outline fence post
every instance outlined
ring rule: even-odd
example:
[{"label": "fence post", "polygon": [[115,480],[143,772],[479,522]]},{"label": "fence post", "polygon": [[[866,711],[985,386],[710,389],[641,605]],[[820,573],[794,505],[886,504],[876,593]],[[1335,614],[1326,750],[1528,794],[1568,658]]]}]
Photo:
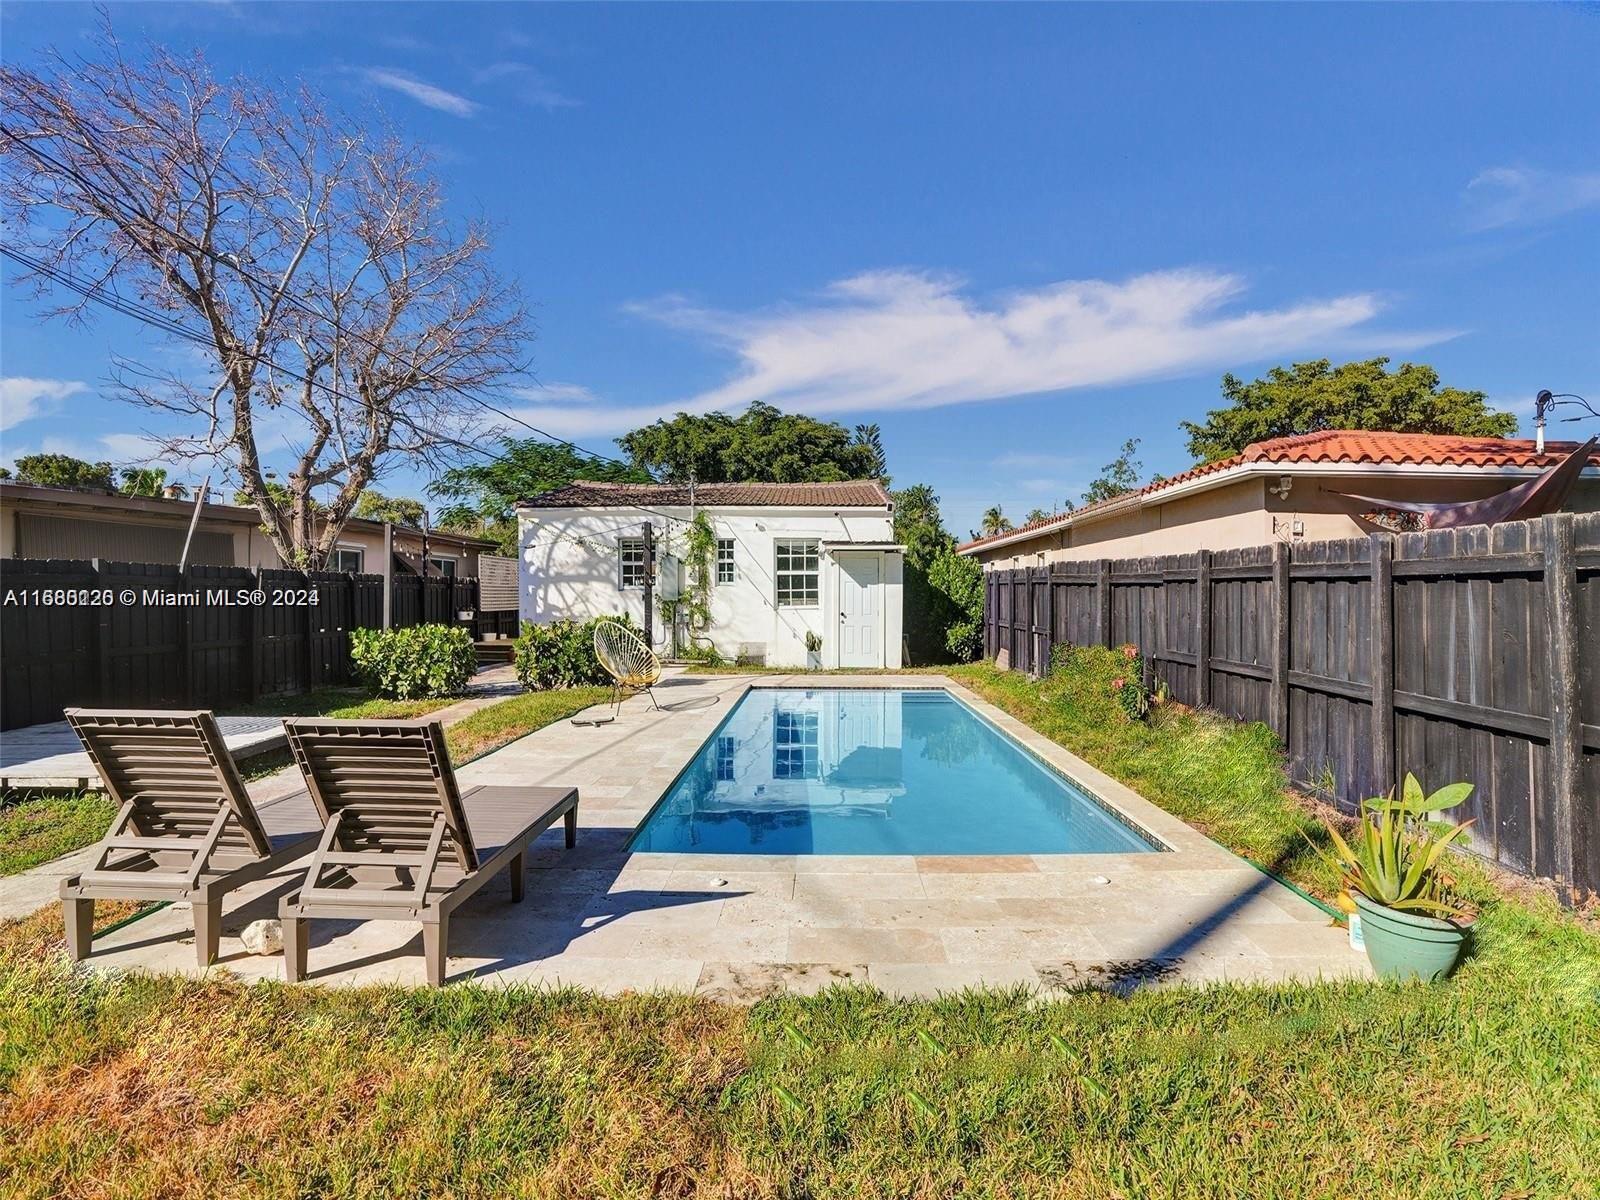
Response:
[{"label": "fence post", "polygon": [[1049,674],[1053,656],[1055,625],[1055,577],[1052,564],[1046,564],[1043,568],[1045,594],[1044,605],[1044,633],[1041,644],[1042,662],[1036,665],[1036,674],[1041,677]]},{"label": "fence post", "polygon": [[993,572],[985,570],[983,575],[984,585],[984,621],[983,625],[984,641],[983,651],[985,660],[992,662],[995,656],[994,638],[995,602],[993,580]]},{"label": "fence post", "polygon": [[1109,647],[1112,643],[1111,584],[1111,565],[1109,559],[1099,559],[1097,565],[1096,596],[1096,612],[1098,645]]},{"label": "fence post", "polygon": [[1210,550],[1203,549],[1198,552],[1196,575],[1196,631],[1195,642],[1196,664],[1196,681],[1195,702],[1198,707],[1210,706],[1211,698],[1210,660],[1211,648],[1211,581],[1212,555]]},{"label": "fence post", "polygon": [[1577,656],[1576,565],[1572,514],[1563,513],[1542,517],[1544,572],[1550,658],[1551,715],[1550,760],[1553,872],[1557,879],[1572,885],[1575,865],[1587,865],[1587,852],[1579,860],[1575,836],[1579,819],[1578,779],[1582,758]]},{"label": "fence post", "polygon": [[1385,793],[1396,784],[1394,709],[1394,620],[1393,565],[1394,540],[1389,534],[1373,534],[1370,539],[1371,617],[1369,641],[1372,648],[1370,663],[1372,697],[1371,716],[1371,780],[1377,787],[1368,789],[1373,795]]},{"label": "fence post", "polygon": [[1272,571],[1274,631],[1271,688],[1271,706],[1272,726],[1283,742],[1288,743],[1289,705],[1288,673],[1290,661],[1290,608],[1291,604],[1290,543],[1279,541],[1274,543]]}]

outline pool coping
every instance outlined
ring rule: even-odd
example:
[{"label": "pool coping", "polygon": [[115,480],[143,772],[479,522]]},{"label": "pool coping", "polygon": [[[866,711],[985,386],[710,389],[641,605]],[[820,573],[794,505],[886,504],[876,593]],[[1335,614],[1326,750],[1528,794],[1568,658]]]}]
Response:
[{"label": "pool coping", "polygon": [[755,677],[729,697],[730,711],[753,690],[945,690],[1012,739],[1047,767],[1067,778],[1113,815],[1155,844],[1151,851],[969,855],[878,855],[714,853],[690,851],[651,851],[631,849],[632,840],[727,717],[723,717],[693,749],[651,799],[627,837],[629,862],[638,868],[680,869],[690,859],[699,867],[723,863],[729,871],[797,870],[806,873],[854,872],[862,870],[909,871],[930,866],[945,874],[990,874],[1002,863],[1031,864],[1038,870],[1060,871],[1092,867],[1095,863],[1164,857],[1172,867],[1236,869],[1242,862],[1234,853],[1159,806],[946,675],[824,675],[796,674]]}]

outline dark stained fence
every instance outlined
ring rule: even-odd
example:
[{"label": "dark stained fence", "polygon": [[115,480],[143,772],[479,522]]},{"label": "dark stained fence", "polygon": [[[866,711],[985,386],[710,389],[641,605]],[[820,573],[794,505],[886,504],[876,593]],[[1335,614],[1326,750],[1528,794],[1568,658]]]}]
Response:
[{"label": "dark stained fence", "polygon": [[[258,698],[354,683],[349,654],[350,630],[383,626],[382,576],[205,566],[88,561],[0,559],[0,649],[5,657],[0,679],[0,730],[57,720],[68,706],[226,708],[249,704]],[[516,633],[516,612],[477,612],[478,580],[395,577],[392,622],[397,627],[426,623],[465,624],[475,632]]]},{"label": "dark stained fence", "polygon": [[986,574],[985,651],[1015,669],[1041,674],[1060,644],[1134,645],[1176,700],[1270,726],[1282,738],[1292,779],[1348,810],[1414,771],[1427,787],[1463,778],[1476,786],[1458,818],[1474,817],[1473,849],[1508,868],[1600,891],[1600,514],[1564,515],[1497,526],[1137,559],[1074,561]]}]

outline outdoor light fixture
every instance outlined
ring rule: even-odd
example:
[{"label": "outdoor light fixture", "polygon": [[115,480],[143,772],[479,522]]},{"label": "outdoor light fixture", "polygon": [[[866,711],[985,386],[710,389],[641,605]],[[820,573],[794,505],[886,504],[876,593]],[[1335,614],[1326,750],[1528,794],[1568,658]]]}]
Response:
[{"label": "outdoor light fixture", "polygon": [[1289,475],[1285,474],[1280,476],[1278,485],[1269,489],[1270,493],[1286,501],[1293,487],[1293,478]]},{"label": "outdoor light fixture", "polygon": [[1548,411],[1564,402],[1570,405],[1576,405],[1585,410],[1582,414],[1561,419],[1567,422],[1578,421],[1590,417],[1600,418],[1600,410],[1596,410],[1583,396],[1567,393],[1553,393],[1546,389],[1538,392],[1535,399],[1536,453],[1545,453],[1545,430]]}]

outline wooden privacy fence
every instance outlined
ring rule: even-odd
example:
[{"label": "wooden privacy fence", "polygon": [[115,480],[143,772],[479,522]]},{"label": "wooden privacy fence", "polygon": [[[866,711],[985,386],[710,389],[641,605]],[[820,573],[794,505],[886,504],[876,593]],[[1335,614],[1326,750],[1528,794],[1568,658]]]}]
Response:
[{"label": "wooden privacy fence", "polygon": [[[59,719],[66,706],[225,708],[249,704],[262,697],[298,693],[318,686],[350,684],[349,630],[383,626],[382,576],[247,568],[91,561],[2,559],[0,567],[0,643],[5,661],[0,677],[0,730]],[[516,613],[478,612],[478,580],[398,576],[393,580],[392,624],[461,623],[458,613],[471,611],[473,632],[515,632]]]},{"label": "wooden privacy fence", "polygon": [[1600,890],[1600,515],[1561,515],[1494,526],[1134,559],[1074,561],[986,574],[985,655],[1036,675],[1047,670],[1053,648],[1062,644],[1135,645],[1176,700],[1270,726],[1283,740],[1292,779],[1348,810],[1414,772],[1429,789],[1460,779],[1475,784],[1474,796],[1453,815],[1473,819],[1474,850],[1514,870]]}]

